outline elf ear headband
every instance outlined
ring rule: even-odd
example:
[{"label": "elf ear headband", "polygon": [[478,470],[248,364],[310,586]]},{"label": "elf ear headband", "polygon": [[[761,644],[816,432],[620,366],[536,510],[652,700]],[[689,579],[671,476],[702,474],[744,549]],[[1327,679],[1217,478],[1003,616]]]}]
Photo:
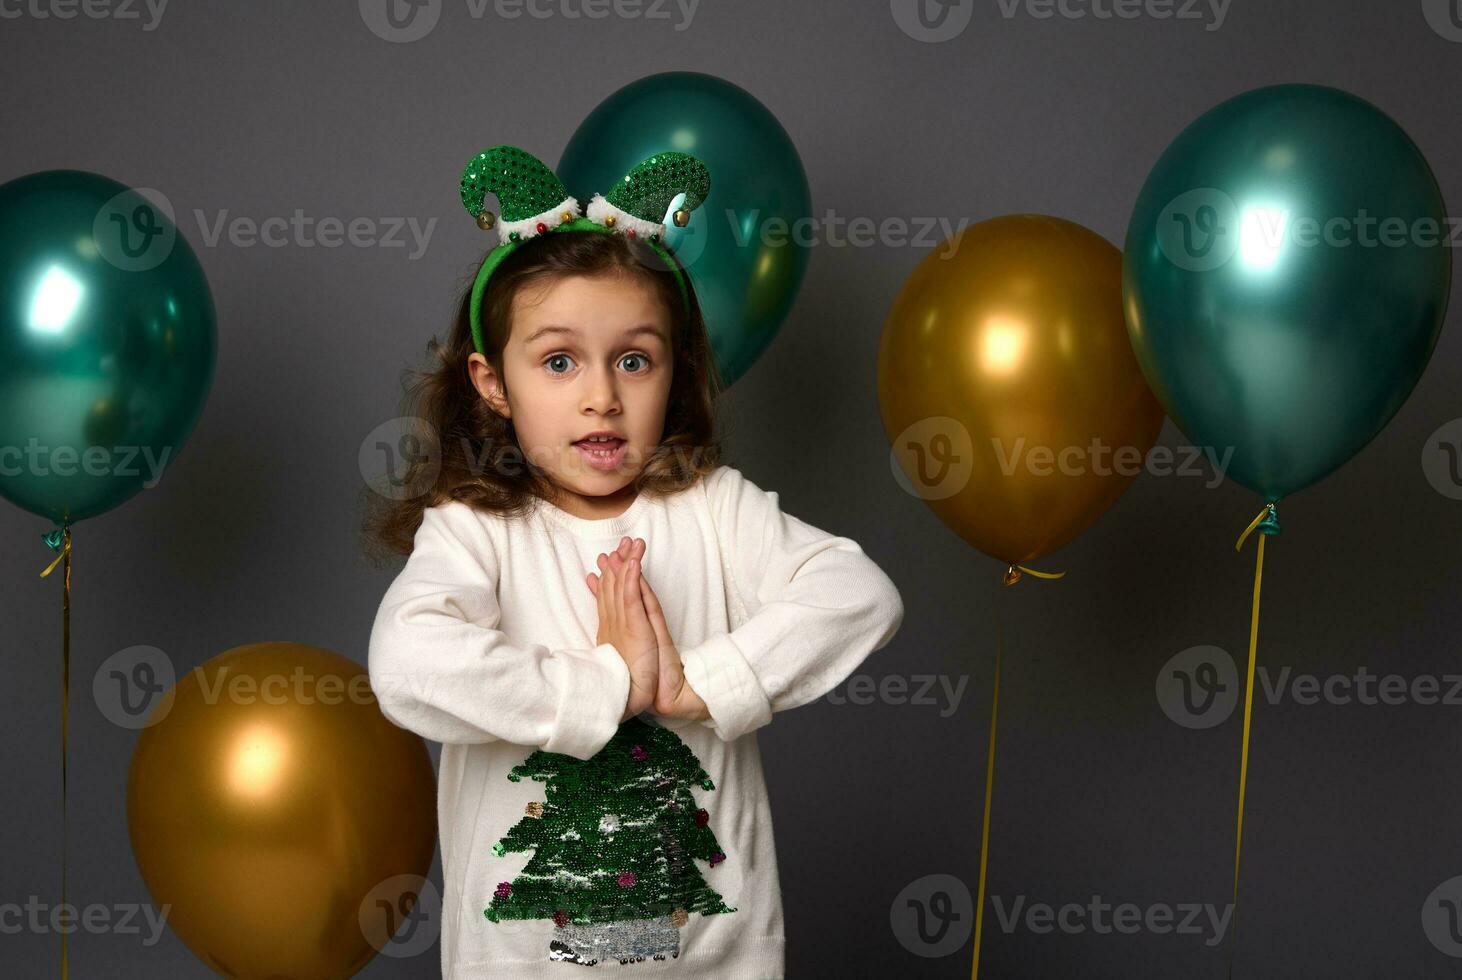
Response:
[{"label": "elf ear headband", "polygon": [[[628,172],[607,195],[595,193],[583,217],[579,216],[579,205],[552,170],[531,154],[515,146],[499,145],[474,155],[461,176],[460,193],[463,204],[484,231],[497,227],[501,242],[487,256],[476,277],[471,297],[470,314],[474,344],[479,353],[485,353],[480,308],[492,273],[526,240],[552,232],[586,232],[617,233],[648,244],[676,276],[683,302],[689,307],[689,295],[682,271],[664,245],[664,217],[679,194],[685,198],[672,217],[677,228],[687,226],[691,212],[703,203],[711,187],[706,165],[691,155],[667,151],[648,158]],[[486,206],[486,193],[497,195],[501,213],[500,222]]]}]

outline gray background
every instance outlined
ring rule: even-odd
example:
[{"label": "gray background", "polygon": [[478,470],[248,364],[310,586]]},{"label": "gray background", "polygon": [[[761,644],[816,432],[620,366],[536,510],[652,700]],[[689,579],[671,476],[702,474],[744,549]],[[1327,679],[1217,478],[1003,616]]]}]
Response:
[{"label": "gray background", "polygon": [[[217,379],[197,431],[160,486],[75,530],[70,900],[114,906],[151,901],[129,852],[123,796],[135,733],[108,724],[91,699],[91,678],[104,658],[135,643],[159,646],[183,672],[228,647],[272,638],[319,644],[363,662],[372,615],[394,570],[370,568],[356,549],[357,451],[369,430],[396,415],[400,373],[448,323],[458,289],[485,241],[457,202],[456,178],[468,155],[497,141],[521,144],[554,164],[578,121],[614,88],[659,69],[707,70],[747,87],[779,116],[803,156],[819,216],[979,219],[1021,210],[1063,215],[1120,243],[1137,190],[1164,145],[1199,112],[1254,85],[1303,80],[1346,87],[1390,112],[1423,148],[1451,201],[1462,200],[1462,144],[1453,110],[1462,47],[1430,29],[1418,0],[1235,0],[1219,31],[1194,21],[1003,18],[997,0],[979,0],[969,28],[948,43],[920,43],[898,29],[887,2],[702,1],[686,31],[665,20],[469,17],[466,0],[445,0],[438,28],[416,43],[389,44],[367,29],[354,3],[174,2],[153,32],[134,19],[0,19],[0,180],[47,168],[85,168],[167,194],[213,285],[221,327]],[[1240,715],[1203,731],[1174,724],[1154,695],[1160,668],[1180,650],[1206,643],[1244,657],[1254,552],[1231,547],[1259,503],[1240,487],[1145,474],[1091,531],[1040,565],[1069,575],[1000,592],[998,563],[968,548],[893,481],[873,383],[882,316],[924,247],[816,247],[798,302],[776,342],[728,396],[730,460],[806,521],[856,538],[899,584],[908,610],[902,630],[859,674],[970,676],[959,705],[819,703],[779,716],[762,736],[783,877],[790,976],[968,976],[971,943],[938,957],[915,955],[892,923],[896,895],[922,877],[947,873],[975,890],[997,594],[1008,625],[989,887],[1003,902],[1179,904],[1229,901]],[[1257,691],[1238,977],[1451,977],[1462,968],[1426,939],[1421,909],[1434,888],[1462,872],[1456,707],[1270,704]],[[1458,668],[1455,546],[1462,506],[1432,488],[1421,466],[1429,435],[1456,416],[1461,338],[1451,326],[1405,408],[1356,460],[1283,506],[1285,532],[1267,552],[1261,660],[1304,673],[1443,675]],[[0,695],[7,736],[0,757],[0,903],[59,899],[59,583],[36,575],[49,559],[40,518],[2,508],[7,676]],[[987,977],[1222,977],[1228,951],[1194,935],[1004,932],[991,908],[983,959]],[[438,217],[426,255],[399,248],[206,247],[192,212],[263,218]],[[136,935],[73,935],[75,977],[207,976],[172,933],[149,948]],[[0,934],[0,965],[9,976],[57,976],[56,935]],[[362,977],[438,976],[437,947],[411,959],[376,958]]]}]

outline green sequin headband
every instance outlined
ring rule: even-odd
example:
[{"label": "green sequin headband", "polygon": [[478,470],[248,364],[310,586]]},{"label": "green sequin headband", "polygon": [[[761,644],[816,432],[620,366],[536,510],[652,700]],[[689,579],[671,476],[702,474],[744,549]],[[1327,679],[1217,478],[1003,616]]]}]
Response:
[{"label": "green sequin headband", "polygon": [[[706,165],[691,155],[668,151],[651,156],[632,169],[607,195],[596,193],[583,216],[579,216],[579,205],[553,171],[526,150],[502,144],[476,154],[463,171],[460,187],[461,201],[483,230],[498,229],[501,243],[487,255],[476,277],[471,296],[470,315],[474,343],[478,353],[485,353],[481,316],[482,300],[493,272],[526,240],[552,232],[582,231],[621,234],[650,246],[675,276],[688,312],[690,301],[684,274],[664,245],[664,218],[677,197],[685,196],[672,218],[677,227],[686,227],[691,212],[705,201],[711,186]],[[501,213],[500,222],[486,206],[486,193],[497,195]]]}]

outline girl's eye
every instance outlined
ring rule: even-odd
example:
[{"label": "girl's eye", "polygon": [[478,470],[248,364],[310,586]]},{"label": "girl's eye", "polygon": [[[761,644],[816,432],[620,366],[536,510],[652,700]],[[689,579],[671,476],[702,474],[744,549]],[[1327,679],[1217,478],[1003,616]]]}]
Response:
[{"label": "girl's eye", "polygon": [[[560,353],[549,356],[544,362],[551,375],[565,374],[569,371],[568,367],[555,367],[555,362],[567,361],[572,363],[573,359],[569,354]],[[621,364],[632,362],[635,366],[628,369],[633,373],[642,373],[649,368],[649,360],[647,356],[637,353],[632,353],[621,359]]]}]

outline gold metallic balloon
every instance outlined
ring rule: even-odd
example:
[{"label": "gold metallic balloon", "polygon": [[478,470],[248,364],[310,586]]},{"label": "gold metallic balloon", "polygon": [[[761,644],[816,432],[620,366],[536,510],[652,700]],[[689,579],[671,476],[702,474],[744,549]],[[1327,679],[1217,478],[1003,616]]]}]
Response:
[{"label": "gold metallic balloon", "polygon": [[1042,215],[1009,215],[973,225],[926,257],[906,281],[887,318],[879,354],[878,391],[883,421],[905,489],[924,500],[940,519],[973,546],[1011,566],[1057,550],[1085,529],[1119,497],[1142,467],[1160,431],[1165,414],[1144,379],[1128,340],[1122,303],[1121,252],[1100,236],[1074,223]]},{"label": "gold metallic balloon", "polygon": [[267,642],[234,648],[206,661],[165,694],[136,745],[128,777],[127,814],[133,854],[148,888],[178,937],[207,965],[224,976],[239,978],[342,978],[354,975],[390,939],[395,927],[375,931],[368,925],[375,910],[409,911],[430,868],[435,846],[435,777],[424,741],[388,721],[377,707],[365,669],[336,653],[297,643]]}]

